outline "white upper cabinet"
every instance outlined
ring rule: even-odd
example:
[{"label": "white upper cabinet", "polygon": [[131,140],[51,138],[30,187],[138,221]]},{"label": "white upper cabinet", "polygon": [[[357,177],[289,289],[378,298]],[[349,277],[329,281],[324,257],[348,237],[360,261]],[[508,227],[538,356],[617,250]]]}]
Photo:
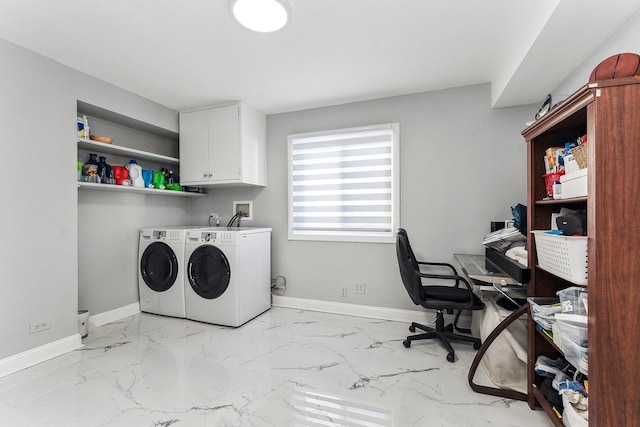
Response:
[{"label": "white upper cabinet", "polygon": [[227,105],[203,110],[180,112],[180,163],[181,185],[215,186],[220,185],[249,185],[266,186],[266,120],[264,114],[243,103]]}]

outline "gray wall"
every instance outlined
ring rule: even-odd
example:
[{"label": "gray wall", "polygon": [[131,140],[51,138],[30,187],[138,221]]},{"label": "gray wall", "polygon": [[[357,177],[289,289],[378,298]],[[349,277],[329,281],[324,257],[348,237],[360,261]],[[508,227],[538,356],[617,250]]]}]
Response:
[{"label": "gray wall", "polygon": [[[483,249],[480,242],[489,229],[490,220],[511,219],[510,207],[520,202],[526,204],[526,149],[520,132],[535,113],[537,106],[492,110],[490,106],[490,88],[488,84],[267,116],[267,187],[263,189],[233,189],[211,190],[207,199],[192,202],[191,222],[202,222],[210,212],[222,213],[225,222],[229,219],[233,200],[254,200],[254,221],[243,223],[247,225],[273,227],[272,258],[272,275],[286,276],[288,287],[287,296],[397,308],[414,308],[399,280],[394,245],[390,244],[287,241],[287,135],[297,133],[392,122],[400,122],[401,188],[401,225],[407,229],[417,254],[424,259],[453,261],[453,253],[481,253]],[[365,281],[366,295],[352,294],[353,281]],[[339,297],[342,286],[349,287],[348,298]]]},{"label": "gray wall", "polygon": [[85,190],[80,190],[78,200],[78,247],[79,253],[78,276],[78,300],[79,308],[89,310],[92,315],[118,308],[138,302],[138,253],[139,231],[141,227],[158,225],[167,226],[185,225],[188,218],[188,199],[156,195],[146,195]]},{"label": "gray wall", "polygon": [[[167,226],[185,225],[188,220],[189,198],[87,190],[83,189],[78,192],[78,247],[79,253],[78,276],[78,300],[79,308],[88,310],[93,315],[138,302],[138,253],[139,231],[141,227],[159,225]],[[174,157],[178,157],[178,143],[174,140],[119,124],[88,116],[93,134],[112,137],[115,144]],[[112,165],[126,165],[132,157],[126,156],[107,155],[107,162]],[[168,165],[137,159],[142,168],[158,170]],[[78,161],[85,162],[88,158],[88,151],[78,149]]]},{"label": "gray wall", "polygon": [[553,102],[555,103],[565,98],[569,95],[588,82],[589,77],[593,69],[601,62],[605,59],[615,54],[622,53],[633,53],[640,54],[640,8],[636,13],[629,18],[619,29],[615,31],[607,41],[595,49],[592,55],[562,82],[552,93]]},{"label": "gray wall", "polygon": [[[177,113],[162,106],[46,59],[0,39],[0,162],[0,173],[3,183],[0,187],[0,222],[4,225],[0,250],[0,339],[3,344],[0,348],[0,359],[67,337],[77,333],[78,279],[78,202],[76,178],[77,151],[75,121],[77,99],[81,100],[175,132],[178,128]],[[48,319],[51,329],[34,334],[29,334],[29,323]],[[91,251],[81,254],[80,263],[91,256]]]}]

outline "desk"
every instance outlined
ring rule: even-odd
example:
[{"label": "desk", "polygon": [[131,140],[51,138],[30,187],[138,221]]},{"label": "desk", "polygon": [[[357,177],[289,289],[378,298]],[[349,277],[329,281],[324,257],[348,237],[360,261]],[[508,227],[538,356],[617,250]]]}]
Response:
[{"label": "desk", "polygon": [[461,254],[454,254],[454,256],[462,268],[463,272],[475,289],[481,292],[497,292],[508,299],[517,306],[521,305],[512,299],[519,298],[525,299],[527,296],[527,286],[517,282],[510,276],[505,273],[498,267],[483,255]]},{"label": "desk", "polygon": [[[527,394],[516,389],[526,389],[526,323],[516,322],[523,314],[527,313],[527,303],[520,306],[513,298],[526,298],[526,287],[512,279],[482,255],[454,254],[456,260],[461,264],[463,273],[467,276],[475,289],[481,292],[486,305],[483,321],[487,321],[480,326],[481,332],[482,344],[472,363],[468,376],[469,385],[476,392],[527,401]],[[488,356],[496,359],[496,375],[489,375],[493,377],[508,378],[502,382],[504,386],[492,387],[477,384],[473,382],[478,366],[489,350]],[[495,295],[506,297],[520,308],[505,316],[501,315],[499,307],[495,303]]]}]

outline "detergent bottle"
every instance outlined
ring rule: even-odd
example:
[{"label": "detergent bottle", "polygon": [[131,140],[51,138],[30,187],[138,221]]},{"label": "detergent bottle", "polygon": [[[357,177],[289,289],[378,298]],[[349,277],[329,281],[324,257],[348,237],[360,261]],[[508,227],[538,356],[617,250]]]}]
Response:
[{"label": "detergent bottle", "polygon": [[131,186],[135,187],[145,188],[144,181],[142,174],[142,167],[137,164],[136,160],[131,160],[129,164],[125,167],[129,170],[129,177],[131,181]]},{"label": "detergent bottle", "polygon": [[152,183],[154,188],[159,189],[165,189],[165,178],[164,174],[160,171],[153,171],[152,178]]}]

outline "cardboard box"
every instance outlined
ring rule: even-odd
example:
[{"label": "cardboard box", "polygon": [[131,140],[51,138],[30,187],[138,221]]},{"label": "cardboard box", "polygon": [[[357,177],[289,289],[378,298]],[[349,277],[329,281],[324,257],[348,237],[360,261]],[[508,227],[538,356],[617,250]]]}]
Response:
[{"label": "cardboard box", "polygon": [[583,197],[587,195],[587,168],[568,174],[566,174],[560,177],[561,187],[561,198],[564,199],[579,197]]}]

